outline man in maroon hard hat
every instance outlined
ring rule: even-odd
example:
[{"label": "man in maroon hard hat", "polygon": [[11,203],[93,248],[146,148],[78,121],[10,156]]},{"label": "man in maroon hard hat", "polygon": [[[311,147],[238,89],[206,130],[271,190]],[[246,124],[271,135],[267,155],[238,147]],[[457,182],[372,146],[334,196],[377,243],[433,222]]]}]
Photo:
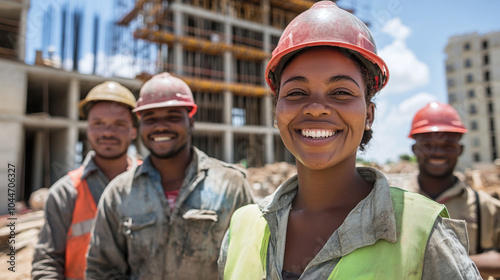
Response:
[{"label": "man in maroon hard hat", "polygon": [[87,261],[86,279],[217,279],[218,275],[216,263],[220,246],[224,233],[228,227],[232,213],[238,208],[252,202],[251,192],[244,171],[234,166],[209,157],[192,145],[191,139],[194,127],[194,115],[197,109],[191,90],[185,82],[167,73],[162,73],[153,77],[142,86],[135,111],[140,117],[140,130],[141,140],[150,153],[145,159],[143,165],[120,176],[109,185],[100,202],[94,230],[92,234]]},{"label": "man in maroon hard hat", "polygon": [[417,192],[440,203],[445,204],[452,219],[463,219],[467,224],[469,243],[469,253],[483,277],[487,279],[488,276],[500,277],[500,201],[483,192],[475,190],[457,178],[454,174],[455,167],[464,147],[460,142],[461,138],[467,131],[456,110],[451,105],[435,102],[431,102],[417,112],[413,120],[409,137],[416,141],[412,149],[418,160],[419,172],[416,180],[405,185],[408,190]]}]

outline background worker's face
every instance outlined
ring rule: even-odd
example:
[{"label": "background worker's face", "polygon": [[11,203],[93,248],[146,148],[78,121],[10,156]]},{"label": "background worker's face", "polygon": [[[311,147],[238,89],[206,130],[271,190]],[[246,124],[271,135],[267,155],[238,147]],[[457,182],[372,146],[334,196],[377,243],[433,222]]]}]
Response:
[{"label": "background worker's face", "polygon": [[189,118],[187,107],[164,107],[146,110],[141,113],[140,131],[143,143],[150,152],[153,157],[164,159],[168,159],[175,156],[185,149],[191,149],[191,138],[194,120]]},{"label": "background worker's face", "polygon": [[419,169],[421,174],[437,178],[443,178],[452,175],[459,157],[463,150],[463,146],[459,142],[461,138],[461,134],[457,133],[443,132],[434,132],[430,133],[425,133],[414,135],[416,142],[413,146],[412,149],[418,160]]},{"label": "background worker's face", "polygon": [[276,105],[276,119],[282,140],[291,153],[304,165],[312,169],[323,169],[348,160],[354,163],[357,151],[363,135],[366,123],[372,124],[374,112],[373,104],[367,105],[365,97],[365,85],[361,73],[354,63],[341,53],[335,50],[326,48],[319,48],[305,51],[294,58],[282,72],[278,99]]},{"label": "background worker's face", "polygon": [[132,116],[129,108],[116,102],[102,101],[92,105],[88,113],[88,118],[87,137],[91,145],[97,156],[106,159],[116,159],[126,155],[129,146],[132,140],[136,138],[137,132],[133,124]]}]

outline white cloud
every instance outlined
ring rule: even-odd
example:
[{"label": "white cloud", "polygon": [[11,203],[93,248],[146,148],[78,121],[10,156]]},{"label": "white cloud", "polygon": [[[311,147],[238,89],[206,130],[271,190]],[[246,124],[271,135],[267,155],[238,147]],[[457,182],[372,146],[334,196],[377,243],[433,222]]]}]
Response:
[{"label": "white cloud", "polygon": [[429,102],[437,100],[435,96],[428,93],[423,92],[412,96],[398,104],[394,104],[389,98],[379,100],[377,106],[375,117],[375,122],[373,126],[374,135],[372,140],[367,148],[367,152],[358,155],[365,159],[375,161],[379,163],[384,163],[388,160],[397,161],[400,155],[405,154],[412,155],[411,145],[414,141],[408,138],[408,134],[411,128],[411,123],[415,113]]},{"label": "white cloud", "polygon": [[[386,163],[388,160],[397,161],[400,155],[405,154],[412,155],[411,146],[414,141],[408,138],[408,134],[411,128],[411,124],[413,117],[417,111],[431,101],[436,100],[434,95],[424,92],[412,94],[415,90],[428,84],[430,80],[430,74],[428,66],[417,58],[414,52],[408,48],[405,42],[411,32],[410,28],[404,25],[398,17],[387,22],[382,28],[382,32],[389,35],[394,39],[391,43],[380,50],[379,54],[385,61],[389,68],[390,75],[389,82],[377,99],[377,108],[375,116],[375,122],[373,126],[374,133],[373,138],[365,153],[359,154],[360,157],[380,163]],[[404,100],[400,101],[405,96],[410,96]],[[399,98],[394,98],[396,93]]]},{"label": "white cloud", "polygon": [[399,112],[405,112],[411,116],[413,117],[416,113],[419,110],[430,102],[433,101],[437,101],[436,96],[428,93],[419,93],[405,100],[399,104],[398,108]]},{"label": "white cloud", "polygon": [[109,75],[111,74],[115,76],[130,78],[134,78],[136,74],[140,73],[140,68],[136,63],[134,66],[134,57],[125,55],[118,54],[118,55],[107,57],[107,63],[105,63],[107,67],[105,70],[105,74]]},{"label": "white cloud", "polygon": [[383,31],[393,37],[394,41],[379,51],[379,54],[388,65],[390,76],[388,85],[384,88],[383,92],[386,94],[391,93],[400,93],[416,89],[426,85],[429,83],[430,79],[429,69],[427,65],[419,60],[411,49],[408,48],[404,40],[410,33],[410,29],[402,24],[400,19],[397,18],[390,21],[383,27]]},{"label": "white cloud", "polygon": [[80,58],[79,63],[79,71],[80,73],[91,74],[93,69],[94,61],[94,55],[91,53],[86,53],[83,58]]},{"label": "white cloud", "polygon": [[[115,76],[127,78],[133,78],[142,71],[145,71],[149,73],[156,73],[156,68],[155,61],[148,62],[142,61],[140,65],[134,58],[135,57],[124,55],[106,56],[103,52],[99,52],[98,55],[97,62],[96,75],[98,75],[106,77]],[[78,72],[86,74],[92,74],[94,62],[94,55],[91,53],[86,53],[83,57],[79,59]],[[68,58],[64,61],[64,69],[71,70],[73,66],[72,59]]]},{"label": "white cloud", "polygon": [[392,37],[399,40],[403,40],[407,38],[411,32],[411,29],[404,25],[402,23],[400,18],[393,18],[385,24],[382,28],[382,32],[388,34]]}]

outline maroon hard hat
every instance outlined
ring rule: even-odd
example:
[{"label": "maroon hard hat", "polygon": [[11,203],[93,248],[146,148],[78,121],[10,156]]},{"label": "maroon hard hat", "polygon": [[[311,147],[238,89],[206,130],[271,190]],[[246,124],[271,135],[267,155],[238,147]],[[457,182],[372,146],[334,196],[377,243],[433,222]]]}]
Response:
[{"label": "maroon hard hat", "polygon": [[281,68],[286,61],[285,56],[301,49],[314,46],[329,46],[340,47],[348,50],[361,57],[366,66],[375,75],[375,85],[378,90],[382,89],[387,83],[389,76],[389,72],[386,64],[377,54],[375,42],[370,31],[364,23],[352,14],[340,8],[334,3],[330,1],[321,1],[314,4],[311,8],[300,14],[285,28],[266,68],[266,80],[272,91],[276,94],[276,81],[275,73],[281,71]]},{"label": "maroon hard hat", "polygon": [[154,76],[143,85],[140,91],[140,95],[137,101],[137,107],[132,111],[140,114],[141,111],[149,109],[167,107],[178,107],[180,106],[188,108],[190,118],[197,112],[197,106],[194,102],[193,96],[190,88],[184,81],[165,72],[164,73],[158,74]]}]

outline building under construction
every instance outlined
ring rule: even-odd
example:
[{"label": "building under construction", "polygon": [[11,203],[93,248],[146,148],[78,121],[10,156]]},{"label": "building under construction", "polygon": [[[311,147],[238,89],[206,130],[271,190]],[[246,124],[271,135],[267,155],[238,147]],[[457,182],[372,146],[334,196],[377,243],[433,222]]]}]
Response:
[{"label": "building under construction", "polygon": [[[273,125],[273,99],[264,79],[265,67],[284,27],[297,15],[312,6],[315,1],[297,0],[174,0],[170,1],[152,0],[114,0],[115,19],[111,38],[107,44],[111,47],[110,54],[131,53],[136,71],[133,78],[108,77],[80,73],[77,67],[66,69],[47,58],[40,50],[33,66],[25,64],[25,41],[30,39],[27,29],[27,17],[30,0],[0,0],[0,80],[2,101],[0,105],[1,141],[0,157],[2,161],[0,178],[7,178],[8,164],[15,166],[16,180],[16,200],[27,201],[32,192],[43,187],[49,187],[58,179],[79,165],[90,147],[86,140],[86,122],[78,117],[77,104],[94,86],[107,80],[114,80],[129,88],[137,95],[143,82],[156,73],[166,71],[185,80],[192,89],[199,108],[195,116],[194,144],[209,155],[228,162],[259,166],[278,161],[293,162],[293,158],[282,144],[278,131]],[[148,152],[137,140],[132,149],[144,157]],[[0,203],[0,215],[7,213],[8,200],[4,199]],[[0,184],[0,192],[8,194],[7,184]],[[30,22],[35,26],[43,26],[42,22]],[[65,6],[61,4],[62,14],[66,17]],[[79,56],[74,53],[74,66]],[[79,17],[75,14],[75,27]],[[76,39],[72,49],[77,49]]]},{"label": "building under construction", "polygon": [[[157,72],[165,71],[184,79],[192,89],[199,108],[196,117],[197,121],[194,139],[194,144],[212,156],[231,162],[245,162],[250,166],[258,166],[276,161],[290,161],[291,157],[282,144],[277,129],[273,128],[272,97],[264,79],[264,70],[271,53],[278,41],[282,31],[293,18],[313,5],[315,1],[294,0],[290,1],[266,0],[243,1],[237,0],[176,0],[172,1],[138,0],[133,7],[121,9],[121,15],[117,15],[119,25],[129,27],[135,38],[157,46],[156,66]],[[116,7],[127,7],[126,0],[116,0]],[[137,77],[147,79],[152,73],[146,71]],[[148,57],[149,53],[141,56],[140,49],[135,51],[137,57]],[[144,48],[148,53],[151,48]]]}]

